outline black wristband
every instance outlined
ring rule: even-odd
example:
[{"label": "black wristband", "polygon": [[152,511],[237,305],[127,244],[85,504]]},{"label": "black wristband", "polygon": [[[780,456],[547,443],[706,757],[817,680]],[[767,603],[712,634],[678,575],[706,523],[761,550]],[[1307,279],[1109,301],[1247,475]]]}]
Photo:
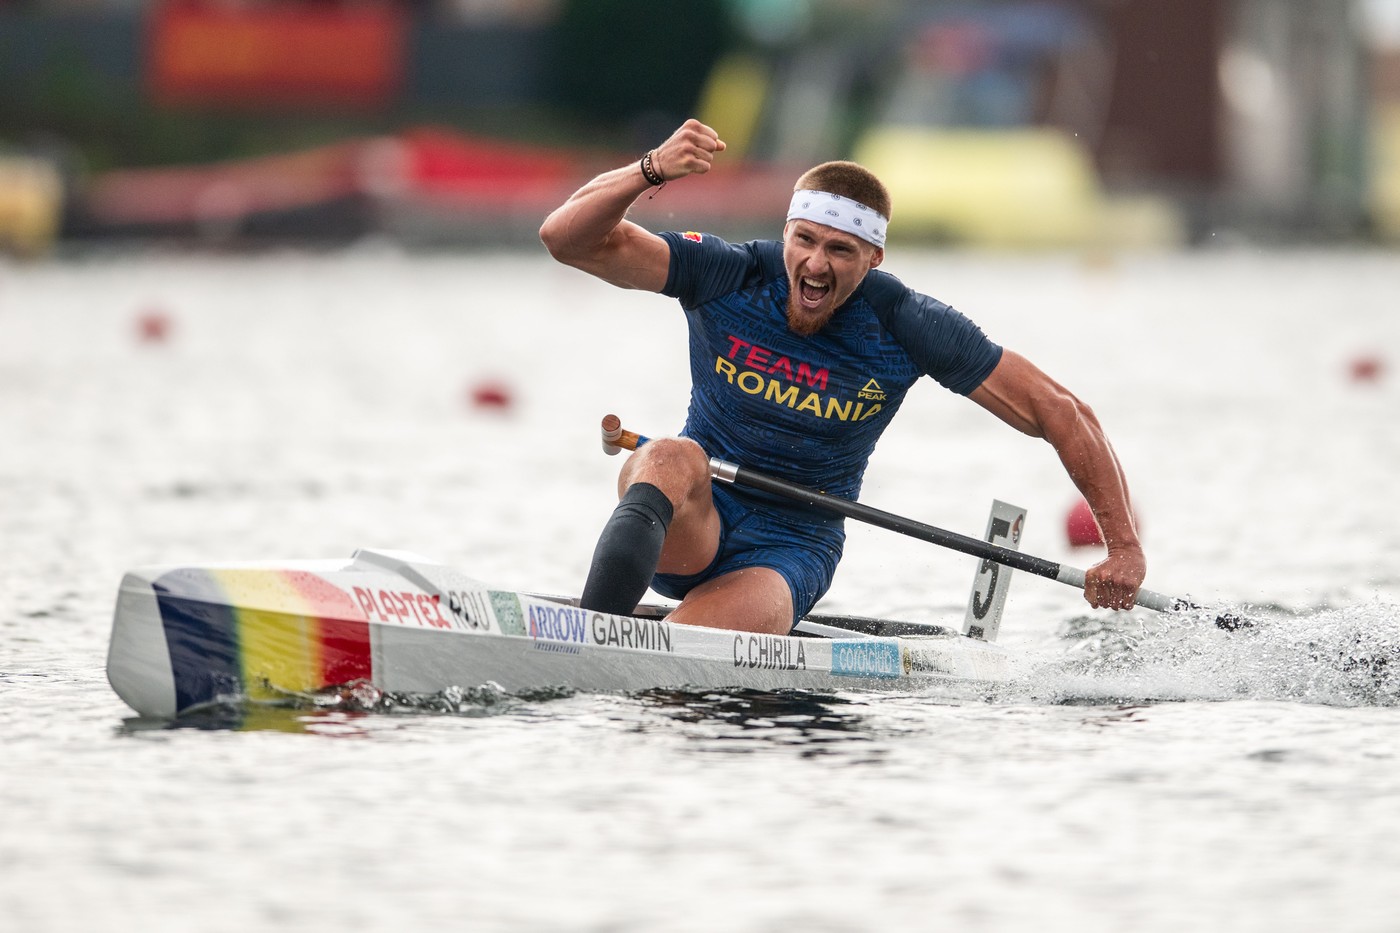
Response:
[{"label": "black wristband", "polygon": [[666,180],[655,167],[653,156],[655,150],[651,150],[646,153],[642,159],[640,164],[642,172],[647,182],[654,187],[658,187],[665,184]]}]

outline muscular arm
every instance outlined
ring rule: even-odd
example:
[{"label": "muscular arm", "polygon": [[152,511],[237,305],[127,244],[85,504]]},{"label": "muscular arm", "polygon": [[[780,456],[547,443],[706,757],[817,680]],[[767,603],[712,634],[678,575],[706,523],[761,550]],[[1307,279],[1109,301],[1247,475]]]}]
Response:
[{"label": "muscular arm", "polygon": [[1086,571],[1085,599],[1098,608],[1131,608],[1147,569],[1122,468],[1104,431],[1090,408],[1019,354],[1007,350],[990,376],[969,397],[1015,428],[1031,436],[1045,438],[1054,448],[1071,479],[1087,500],[1102,531],[1108,550],[1108,558]]},{"label": "muscular arm", "polygon": [[[599,175],[580,189],[546,218],[540,230],[540,238],[554,258],[620,287],[659,291],[666,285],[670,255],[666,241],[626,219],[626,213],[638,196],[651,188],[637,163]],[[726,147],[713,130],[692,118],[653,152],[653,165],[667,181],[709,171],[715,155]]]}]

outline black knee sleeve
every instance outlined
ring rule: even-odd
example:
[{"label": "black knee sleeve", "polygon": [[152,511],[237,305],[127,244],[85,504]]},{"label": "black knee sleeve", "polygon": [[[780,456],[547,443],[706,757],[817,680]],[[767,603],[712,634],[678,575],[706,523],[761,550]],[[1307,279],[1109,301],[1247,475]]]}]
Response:
[{"label": "black knee sleeve", "polygon": [[631,614],[644,595],[656,570],[667,531],[673,516],[673,507],[668,498],[654,485],[638,482],[628,488],[600,535],[580,604],[583,608],[617,614]]}]

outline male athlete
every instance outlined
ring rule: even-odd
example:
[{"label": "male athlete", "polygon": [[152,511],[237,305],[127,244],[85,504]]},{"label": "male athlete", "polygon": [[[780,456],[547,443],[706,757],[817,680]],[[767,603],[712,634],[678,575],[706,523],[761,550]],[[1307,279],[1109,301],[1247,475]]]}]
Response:
[{"label": "male athlete", "polygon": [[649,586],[680,603],[670,618],[679,622],[785,635],[829,588],[845,542],[842,519],[756,491],[710,482],[708,458],[713,456],[854,500],[871,452],[911,385],[923,374],[972,400],[1027,435],[1046,438],[1091,506],[1108,548],[1107,558],[1086,571],[1085,599],[1095,608],[1132,608],[1146,569],[1123,472],[1091,409],[1021,356],[992,342],[967,317],[880,271],[891,204],[885,187],[866,169],[849,162],[824,163],[798,179],[780,243],[761,240],[738,246],[698,233],[651,233],[624,217],[638,195],[669,180],[707,172],[725,144],[711,128],[691,119],[638,163],[604,173],[586,184],[545,220],[539,236],[555,258],[620,287],[651,290],[679,299],[689,323],[692,394],[683,437],[654,439],[628,458],[619,477],[620,502],[601,535],[581,600],[584,608],[622,614],[632,613]]}]

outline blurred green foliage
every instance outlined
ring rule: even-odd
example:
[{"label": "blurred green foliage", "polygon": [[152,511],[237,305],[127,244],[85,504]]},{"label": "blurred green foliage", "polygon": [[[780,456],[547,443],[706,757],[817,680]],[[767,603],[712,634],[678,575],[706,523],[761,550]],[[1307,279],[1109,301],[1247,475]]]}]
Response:
[{"label": "blurred green foliage", "polygon": [[581,117],[611,123],[642,118],[670,128],[686,118],[715,62],[733,42],[735,35],[723,0],[687,0],[683,3],[658,4],[653,0],[568,0],[551,34],[551,87],[554,101],[565,111]]}]

